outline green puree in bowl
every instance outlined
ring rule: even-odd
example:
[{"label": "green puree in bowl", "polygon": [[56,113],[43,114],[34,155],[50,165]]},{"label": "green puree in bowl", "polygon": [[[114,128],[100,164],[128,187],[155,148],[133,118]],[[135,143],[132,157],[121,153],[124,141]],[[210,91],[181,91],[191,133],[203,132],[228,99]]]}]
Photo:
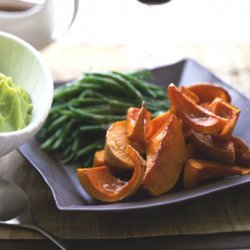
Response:
[{"label": "green puree in bowl", "polygon": [[25,127],[29,124],[31,118],[32,106],[31,99],[28,93],[23,89],[19,86],[14,83],[11,77],[6,76],[0,72],[0,132],[8,132],[17,130],[21,129]]}]

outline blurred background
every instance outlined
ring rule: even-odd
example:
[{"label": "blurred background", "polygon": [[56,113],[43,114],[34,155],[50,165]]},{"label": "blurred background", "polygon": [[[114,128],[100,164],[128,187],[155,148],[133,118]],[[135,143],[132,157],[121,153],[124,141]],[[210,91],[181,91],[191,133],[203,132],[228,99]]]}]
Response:
[{"label": "blurred background", "polygon": [[[53,35],[56,41],[40,50],[49,64],[56,82],[72,79],[87,70],[93,69],[100,70],[130,70],[144,68],[151,68],[175,62],[184,58],[193,58],[211,70],[221,78],[230,83],[235,84],[240,81],[236,88],[250,96],[250,39],[250,0],[172,0],[163,4],[148,5],[135,0],[80,0],[76,18],[69,30],[65,34],[65,26],[70,22],[73,5],[71,0],[54,0],[53,16],[55,20]],[[40,5],[44,4],[44,0],[32,0]]]}]

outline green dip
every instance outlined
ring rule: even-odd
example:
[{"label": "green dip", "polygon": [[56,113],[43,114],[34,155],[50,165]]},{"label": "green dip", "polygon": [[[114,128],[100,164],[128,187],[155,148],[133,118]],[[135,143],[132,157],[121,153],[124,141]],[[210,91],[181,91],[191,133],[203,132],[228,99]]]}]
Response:
[{"label": "green dip", "polygon": [[18,130],[23,128],[29,124],[31,118],[32,106],[31,99],[28,93],[23,89],[19,86],[14,83],[11,77],[8,77],[1,73],[0,74],[0,132],[8,132]]}]

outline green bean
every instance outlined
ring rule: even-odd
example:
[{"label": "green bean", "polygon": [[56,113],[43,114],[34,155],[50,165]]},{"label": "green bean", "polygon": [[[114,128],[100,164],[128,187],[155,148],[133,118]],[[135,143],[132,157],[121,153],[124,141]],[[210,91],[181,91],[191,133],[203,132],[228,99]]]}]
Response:
[{"label": "green bean", "polygon": [[98,104],[102,104],[104,100],[104,97],[103,99],[91,98],[77,98],[71,101],[72,105],[77,105],[81,104],[88,105]]},{"label": "green bean", "polygon": [[60,127],[65,123],[68,118],[65,116],[61,116],[59,117],[55,120],[49,125],[48,129],[50,132],[55,130]]},{"label": "green bean", "polygon": [[50,136],[41,146],[41,148],[49,150],[49,149],[53,149],[53,146],[56,141],[58,136],[60,133],[59,129],[58,131]]},{"label": "green bean", "polygon": [[135,97],[141,102],[143,101],[142,96],[140,92],[136,89],[134,85],[125,79],[121,77],[121,76],[114,73],[111,73],[110,77],[114,79],[118,82],[120,83],[127,88],[127,90],[131,95]]},{"label": "green bean", "polygon": [[65,98],[67,96],[77,93],[79,90],[80,89],[76,86],[73,87],[68,89],[62,89],[58,88],[56,92],[55,90],[54,96],[54,100],[59,100],[57,99]]},{"label": "green bean", "polygon": [[64,158],[63,157],[62,163],[67,164],[71,162],[75,157],[75,153],[74,152],[70,152],[72,153],[68,154],[68,156]]},{"label": "green bean", "polygon": [[79,98],[92,97],[98,97],[102,99],[102,98],[106,98],[102,95],[104,94],[101,94],[95,91],[88,89],[84,91],[79,95]]},{"label": "green bean", "polygon": [[126,109],[130,107],[131,107],[131,102],[129,103],[130,102],[126,102],[115,100],[107,100],[107,102],[111,105],[115,105],[113,106],[120,107]]},{"label": "green bean", "polygon": [[66,124],[63,128],[63,132],[61,134],[61,140],[64,141],[69,134],[71,128],[75,121],[73,120],[72,120]]},{"label": "green bean", "polygon": [[131,83],[126,80],[125,80],[118,75],[115,75],[117,74],[110,72],[112,73],[95,73],[95,76],[106,78],[110,79],[120,84],[123,88],[126,93],[132,95],[134,97],[135,97],[141,101],[142,101],[142,97],[140,93]]},{"label": "green bean", "polygon": [[91,83],[100,84],[102,86],[108,87],[109,89],[118,90],[122,92],[126,91],[126,90],[123,86],[118,84],[117,82],[110,79],[109,79],[102,77],[97,76],[99,75],[91,74],[86,74],[86,77],[82,79],[82,82],[87,82]]},{"label": "green bean", "polygon": [[93,162],[93,155],[90,154],[85,160],[84,163],[84,167],[88,167],[92,165],[91,163]]},{"label": "green bean", "polygon": [[111,122],[117,120],[121,120],[125,119],[125,115],[116,116],[114,115],[107,115],[93,114],[82,110],[76,109],[70,106],[71,114],[73,117],[77,117],[77,116],[81,117],[85,119],[91,119],[100,122]]},{"label": "green bean", "polygon": [[135,85],[133,86],[135,86],[142,92],[149,95],[150,96],[154,98],[156,98],[156,97],[155,93],[151,90],[140,80],[139,79],[132,76],[117,72],[113,72],[116,74],[128,81],[129,81]]},{"label": "green bean", "polygon": [[77,157],[81,157],[87,154],[92,151],[98,150],[103,148],[104,144],[104,142],[102,138],[101,140],[99,140],[85,147],[77,153]]},{"label": "green bean", "polygon": [[48,150],[52,147],[51,146],[53,143],[55,139],[56,138],[52,135],[51,137],[47,138],[45,142],[41,145],[41,148],[44,149]]},{"label": "green bean", "polygon": [[55,113],[61,110],[62,109],[63,109],[67,108],[68,104],[68,103],[59,104],[55,103],[54,104],[51,109],[50,112],[50,114]]},{"label": "green bean", "polygon": [[80,127],[79,129],[81,132],[92,131],[96,131],[105,130],[111,125],[109,124],[103,124],[99,125],[85,125]]},{"label": "green bean", "polygon": [[79,132],[78,130],[78,133],[77,133],[74,141],[72,147],[72,151],[76,152],[79,148],[80,143]]}]

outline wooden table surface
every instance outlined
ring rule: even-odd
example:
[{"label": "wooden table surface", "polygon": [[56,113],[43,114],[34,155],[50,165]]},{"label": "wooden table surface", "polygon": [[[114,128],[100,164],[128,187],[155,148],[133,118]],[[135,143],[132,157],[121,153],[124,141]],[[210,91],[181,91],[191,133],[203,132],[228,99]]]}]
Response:
[{"label": "wooden table surface", "polygon": [[[250,44],[246,43],[244,44],[209,44],[183,45],[179,44],[168,49],[160,55],[146,55],[145,57],[139,58],[126,57],[126,49],[122,46],[117,46],[108,48],[85,45],[72,48],[68,47],[64,47],[60,44],[54,44],[42,52],[51,69],[55,81],[64,81],[76,77],[83,72],[90,69],[99,70],[130,70],[167,64],[188,57],[196,60],[212,71],[223,80],[236,88],[250,98]],[[0,159],[0,177],[14,181],[24,188],[31,200],[33,207],[34,215],[40,225],[46,227],[47,230],[55,232],[55,228],[53,220],[55,214],[60,214],[61,221],[57,223],[66,224],[70,222],[70,212],[62,212],[57,210],[53,198],[49,189],[46,184],[37,172],[15,151]],[[44,239],[40,235],[34,232],[27,230],[1,226],[0,231],[0,240],[4,239],[7,243],[11,240],[19,240],[21,239],[34,240]],[[41,211],[43,202],[47,204],[47,212]],[[64,234],[61,230],[56,233],[60,237]],[[44,221],[48,222],[48,216],[51,222],[44,224]],[[10,247],[4,246],[8,249],[16,249]],[[64,218],[69,221],[65,223]],[[148,61],[144,60],[148,57]]]}]

